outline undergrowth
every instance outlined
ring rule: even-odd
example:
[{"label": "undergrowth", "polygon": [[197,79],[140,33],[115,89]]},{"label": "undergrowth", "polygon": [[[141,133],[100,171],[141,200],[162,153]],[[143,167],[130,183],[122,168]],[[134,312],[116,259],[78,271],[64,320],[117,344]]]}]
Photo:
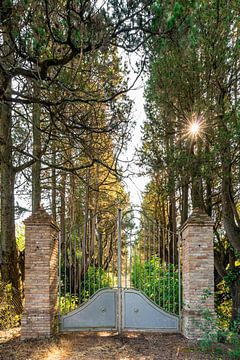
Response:
[{"label": "undergrowth", "polygon": [[214,355],[216,360],[226,359],[233,360],[240,360],[240,339],[239,330],[240,322],[236,321],[231,324],[231,329],[223,327],[221,323],[217,317],[212,315],[208,310],[203,313],[203,320],[199,326],[202,332],[203,336],[200,342],[200,347],[201,351],[206,352],[210,352]]},{"label": "undergrowth", "polygon": [[21,316],[16,313],[16,299],[14,299],[14,291],[12,291],[12,285],[10,284],[6,284],[2,282],[0,282],[0,330],[7,330],[20,325]]}]

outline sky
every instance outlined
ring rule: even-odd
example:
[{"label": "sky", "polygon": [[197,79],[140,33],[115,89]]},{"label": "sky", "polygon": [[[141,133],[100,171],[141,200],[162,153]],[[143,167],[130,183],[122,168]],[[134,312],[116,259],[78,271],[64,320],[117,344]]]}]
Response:
[{"label": "sky", "polygon": [[[134,129],[132,132],[132,140],[128,143],[127,150],[122,154],[121,159],[130,162],[129,167],[128,175],[124,182],[127,190],[130,194],[130,198],[132,205],[140,206],[141,204],[143,192],[146,185],[149,181],[149,177],[143,175],[141,176],[137,175],[141,170],[133,161],[136,156],[135,156],[137,148],[141,148],[141,127],[143,123],[146,116],[144,109],[144,98],[143,94],[144,90],[144,80],[139,78],[133,89],[128,92],[129,97],[133,100],[133,104],[132,117],[136,124]],[[129,85],[133,82],[136,76],[134,72],[129,65],[130,73],[130,78]],[[137,59],[136,55],[130,60],[132,65]]]}]

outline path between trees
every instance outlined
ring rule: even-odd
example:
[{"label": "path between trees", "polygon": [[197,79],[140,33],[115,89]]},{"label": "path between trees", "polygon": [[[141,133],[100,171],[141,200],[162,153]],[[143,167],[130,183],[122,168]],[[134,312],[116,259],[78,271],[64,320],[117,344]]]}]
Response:
[{"label": "path between trees", "polygon": [[214,359],[210,355],[201,353],[197,348],[196,342],[186,340],[183,336],[174,334],[134,333],[130,333],[119,336],[114,334],[104,333],[93,334],[79,333],[71,333],[58,335],[50,339],[26,341],[20,341],[20,330],[18,329],[11,332],[0,332],[0,360],[80,360],[84,359],[89,360],[154,360],[162,359],[167,360],[173,359],[180,360],[201,360]]}]

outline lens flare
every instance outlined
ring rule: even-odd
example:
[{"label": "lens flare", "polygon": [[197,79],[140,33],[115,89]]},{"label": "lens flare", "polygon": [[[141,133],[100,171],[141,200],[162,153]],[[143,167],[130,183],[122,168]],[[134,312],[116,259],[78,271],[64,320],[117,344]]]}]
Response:
[{"label": "lens flare", "polygon": [[191,135],[192,134],[194,136],[195,136],[199,133],[200,129],[200,123],[196,121],[194,122],[192,122],[189,127],[189,131]]}]

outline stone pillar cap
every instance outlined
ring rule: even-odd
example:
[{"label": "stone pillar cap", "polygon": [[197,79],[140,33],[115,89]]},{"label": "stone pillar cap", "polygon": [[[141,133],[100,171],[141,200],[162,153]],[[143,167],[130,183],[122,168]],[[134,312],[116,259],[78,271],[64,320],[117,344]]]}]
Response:
[{"label": "stone pillar cap", "polygon": [[191,225],[196,226],[200,225],[201,226],[213,226],[214,224],[214,222],[209,216],[203,209],[196,207],[198,208],[194,208],[192,212],[188,218],[182,226],[181,225],[180,232],[182,232],[187,226]]},{"label": "stone pillar cap", "polygon": [[23,221],[25,225],[49,225],[53,227],[57,230],[59,231],[59,228],[52,217],[52,216],[49,215],[43,207],[41,204],[40,207],[26,219]]}]

